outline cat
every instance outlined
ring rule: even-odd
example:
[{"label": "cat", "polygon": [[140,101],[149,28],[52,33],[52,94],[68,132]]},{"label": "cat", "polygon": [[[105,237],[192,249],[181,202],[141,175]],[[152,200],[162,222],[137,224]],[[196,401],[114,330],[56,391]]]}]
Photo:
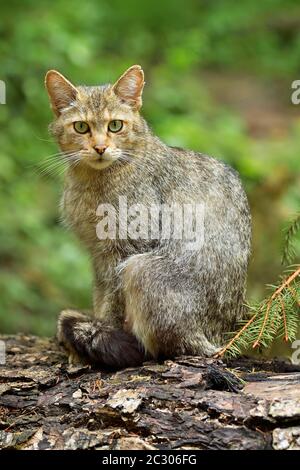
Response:
[{"label": "cat", "polygon": [[[174,357],[180,355],[198,355],[211,356],[217,353],[224,342],[225,334],[232,330],[243,314],[246,277],[251,247],[251,218],[247,199],[237,172],[221,161],[197,152],[168,146],[155,136],[140,113],[145,74],[139,65],[133,65],[113,85],[95,86],[75,86],[55,69],[48,71],[45,81],[55,119],[49,129],[57,141],[64,160],[68,163],[61,206],[65,222],[76,234],[90,253],[94,274],[93,315],[73,310],[64,310],[58,318],[57,337],[68,351],[72,360],[116,368],[140,365],[146,358]],[[150,211],[153,205],[167,205],[178,208],[197,205],[202,215],[202,240],[191,248],[185,239],[174,236],[164,237],[160,230],[157,237],[120,237],[117,229],[114,237],[98,237],[99,207],[112,209],[116,218],[120,215],[120,197],[126,198],[127,207],[143,207]],[[195,221],[188,219],[186,226],[195,227]],[[100,210],[103,218],[108,214]],[[163,221],[159,218],[159,231]],[[118,219],[119,229],[123,221]]]}]

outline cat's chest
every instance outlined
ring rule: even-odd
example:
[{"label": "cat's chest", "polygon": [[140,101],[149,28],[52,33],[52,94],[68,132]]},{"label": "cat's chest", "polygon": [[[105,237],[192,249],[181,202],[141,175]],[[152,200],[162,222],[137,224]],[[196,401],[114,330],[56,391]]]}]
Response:
[{"label": "cat's chest", "polygon": [[127,185],[96,186],[81,186],[77,184],[66,184],[61,203],[61,207],[64,219],[67,224],[77,235],[84,244],[92,251],[93,255],[97,253],[117,253],[118,256],[127,256],[144,250],[153,242],[146,237],[139,241],[138,237],[132,236],[129,230],[131,209],[138,203],[147,209],[147,207],[157,200],[157,195],[154,189],[149,185],[130,185],[127,180]]},{"label": "cat's chest", "polygon": [[90,246],[96,242],[97,209],[101,201],[101,194],[87,188],[82,188],[67,186],[64,191],[61,203],[61,207],[64,219],[68,226],[72,228],[79,237],[79,238]]},{"label": "cat's chest", "polygon": [[[120,252],[127,252],[126,240],[120,240],[118,228],[119,222],[119,194],[114,191],[104,192],[97,188],[91,188],[87,187],[79,188],[71,185],[65,188],[61,203],[61,207],[64,219],[68,227],[72,229],[80,239],[94,254],[97,252],[103,253],[115,251]],[[101,223],[102,218],[109,218],[113,224],[114,231],[107,234],[106,230],[107,226],[105,221]]]}]

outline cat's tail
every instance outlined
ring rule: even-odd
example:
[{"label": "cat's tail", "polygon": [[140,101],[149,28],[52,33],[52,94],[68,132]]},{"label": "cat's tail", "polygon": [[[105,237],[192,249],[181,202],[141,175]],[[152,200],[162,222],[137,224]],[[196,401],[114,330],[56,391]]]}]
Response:
[{"label": "cat's tail", "polygon": [[145,359],[145,354],[142,347],[133,335],[120,329],[116,329],[100,320],[95,319],[74,310],[64,310],[59,316],[57,332],[57,338],[68,350],[71,356],[76,357],[88,363],[102,365],[114,368],[122,368],[141,365]]}]

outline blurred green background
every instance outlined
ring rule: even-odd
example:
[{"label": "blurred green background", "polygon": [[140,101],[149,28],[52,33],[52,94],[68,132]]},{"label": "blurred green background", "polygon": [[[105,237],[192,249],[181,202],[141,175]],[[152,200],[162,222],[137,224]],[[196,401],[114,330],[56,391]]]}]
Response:
[{"label": "blurred green background", "polygon": [[7,83],[7,105],[0,105],[0,204],[1,210],[0,229],[0,332],[24,331],[43,335],[54,333],[56,316],[60,309],[68,306],[91,307],[91,274],[88,257],[72,235],[65,230],[59,222],[58,206],[63,176],[42,176],[37,170],[38,163],[58,150],[47,133],[47,125],[52,118],[43,83],[45,71],[55,67],[76,83],[97,84],[114,81],[128,66],[139,62],[144,68],[147,82],[144,94],[144,114],[157,134],[169,144],[187,147],[213,155],[228,162],[240,172],[250,199],[254,225],[253,255],[249,275],[248,298],[257,300],[265,296],[265,284],[274,282],[281,271],[282,228],[300,208],[299,175],[300,171],[300,106],[291,105],[291,82],[300,78],[300,3],[296,0],[270,0],[218,1],[174,0],[154,1],[121,0],[25,1],[1,2],[0,21],[0,79]]}]

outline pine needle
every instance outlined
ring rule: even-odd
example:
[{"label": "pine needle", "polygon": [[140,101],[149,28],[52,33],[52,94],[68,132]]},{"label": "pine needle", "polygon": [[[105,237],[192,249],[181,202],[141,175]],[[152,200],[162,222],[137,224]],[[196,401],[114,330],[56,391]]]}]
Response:
[{"label": "pine needle", "polygon": [[285,232],[285,239],[282,260],[282,264],[287,264],[291,262],[291,259],[295,258],[295,251],[294,247],[293,242],[294,237],[300,232],[300,214],[297,215],[297,216],[288,227]]},{"label": "pine needle", "polygon": [[241,354],[251,346],[253,348],[262,347],[264,348],[269,347],[276,338],[281,338],[286,342],[295,340],[300,321],[299,310],[300,305],[299,301],[300,295],[300,266],[297,266],[291,273],[288,269],[288,276],[282,279],[280,285],[272,287],[273,293],[266,299],[256,305],[248,306],[250,311],[254,311],[250,319],[240,322],[240,328],[237,333],[232,333],[232,337],[222,350],[216,355],[219,357],[228,356],[235,357]]}]

